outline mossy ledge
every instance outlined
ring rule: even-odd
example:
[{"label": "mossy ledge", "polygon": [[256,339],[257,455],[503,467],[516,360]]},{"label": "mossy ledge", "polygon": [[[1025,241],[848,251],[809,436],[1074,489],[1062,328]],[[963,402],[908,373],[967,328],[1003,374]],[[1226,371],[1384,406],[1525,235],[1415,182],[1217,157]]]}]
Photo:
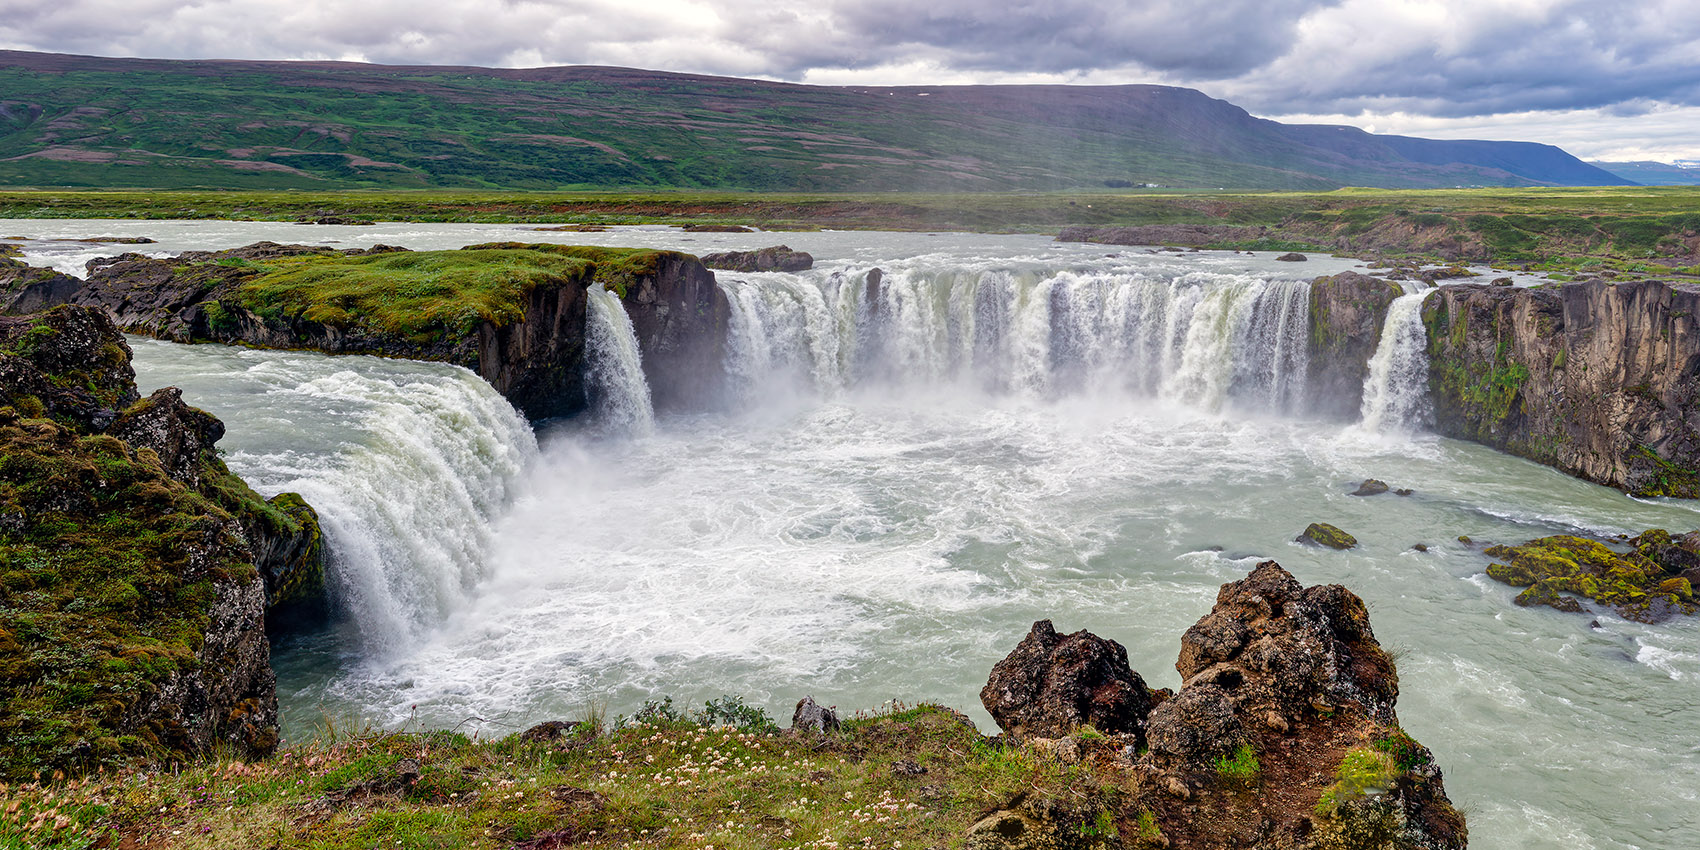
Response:
[{"label": "mossy ledge", "polygon": [[1654,281],[1615,283],[1592,280],[1535,287],[1499,287],[1469,284],[1441,286],[1425,298],[1422,310],[1430,362],[1429,382],[1438,433],[1479,442],[1639,496],[1700,497],[1700,369],[1700,286]]},{"label": "mossy ledge", "polygon": [[212,446],[224,431],[217,418],[186,405],[172,387],[138,399],[124,338],[104,312],[62,305],[39,315],[0,319],[0,741],[0,776],[13,778],[200,757],[220,750],[251,757],[267,753],[277,742],[277,705],[266,630],[268,583],[260,570],[304,584],[323,574],[317,520],[310,507],[290,493],[266,503],[225,467]]},{"label": "mossy ledge", "polygon": [[1397,672],[1374,638],[1362,600],[1340,586],[1303,587],[1278,565],[1268,562],[1221,589],[1216,606],[1181,639],[1181,691],[1151,690],[1128,668],[1125,649],[1085,632],[1062,636],[1043,621],[993,672],[981,699],[1006,733],[989,738],[949,707],[892,703],[845,718],[807,698],[798,701],[788,730],[735,696],[711,700],[692,711],[658,698],[613,721],[596,709],[492,740],[448,730],[343,730],[258,761],[223,757],[193,762],[168,771],[131,770],[0,789],[0,836],[45,846],[312,847],[626,848],[915,847],[1184,850],[1344,850],[1350,848],[1461,850],[1468,844],[1465,821],[1447,799],[1433,754],[1397,725]]},{"label": "mossy ledge", "polygon": [[1628,540],[1628,551],[1618,551],[1599,541],[1564,534],[1536,539],[1519,546],[1499,545],[1484,549],[1484,555],[1497,560],[1485,570],[1491,578],[1514,587],[1527,588],[1514,599],[1519,606],[1549,606],[1561,611],[1582,613],[1585,609],[1577,597],[1596,601],[1628,619],[1654,624],[1678,615],[1694,615],[1698,609],[1693,585],[1700,580],[1700,531],[1674,538],[1666,531],[1654,528]]},{"label": "mossy ledge", "polygon": [[587,288],[600,284],[624,298],[638,332],[659,406],[685,400],[702,382],[703,361],[718,371],[726,308],[710,273],[689,255],[666,251],[512,243],[480,244],[457,250],[417,252],[386,246],[344,251],[264,242],[226,251],[188,252],[165,260],[130,254],[91,261],[89,281],[69,300],[106,310],[125,331],[182,342],[211,341],[271,348],[366,354],[453,363],[476,371],[533,420],[570,415],[585,407],[584,356]]}]

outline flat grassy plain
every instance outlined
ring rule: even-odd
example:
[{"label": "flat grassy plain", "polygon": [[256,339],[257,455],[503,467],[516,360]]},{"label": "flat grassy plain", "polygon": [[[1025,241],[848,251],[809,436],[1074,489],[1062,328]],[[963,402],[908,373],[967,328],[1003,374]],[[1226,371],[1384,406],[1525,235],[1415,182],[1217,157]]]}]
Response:
[{"label": "flat grassy plain", "polygon": [[545,192],[381,191],[315,192],[277,191],[0,190],[0,218],[311,220],[330,218],[356,220],[591,225],[670,224],[731,224],[771,230],[855,229],[1054,233],[1067,226],[1222,225],[1268,228],[1259,236],[1225,241],[1216,247],[1323,250],[1363,256],[1428,257],[1517,264],[1548,270],[1600,268],[1630,274],[1693,274],[1700,263],[1700,187],[1601,187],[1420,190],[1344,189],[1325,192],[1211,193],[1147,191],[932,194],[922,193]]}]

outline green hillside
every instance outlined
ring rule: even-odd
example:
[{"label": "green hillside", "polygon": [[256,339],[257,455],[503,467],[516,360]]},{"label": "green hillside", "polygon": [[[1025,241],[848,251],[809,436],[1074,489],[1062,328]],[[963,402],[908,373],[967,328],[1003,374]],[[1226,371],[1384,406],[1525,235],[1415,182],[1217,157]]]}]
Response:
[{"label": "green hillside", "polygon": [[1153,184],[1180,187],[1313,190],[1349,185],[1428,187],[1613,183],[1616,179],[1546,145],[1381,138],[1355,129],[1283,126],[1192,90],[1152,86],[819,87],[597,67],[502,70],[447,67],[395,67],[342,63],[128,60],[0,51],[0,186],[288,189],[429,188],[550,190],[603,188],[768,191],[964,191],[1101,189]]}]

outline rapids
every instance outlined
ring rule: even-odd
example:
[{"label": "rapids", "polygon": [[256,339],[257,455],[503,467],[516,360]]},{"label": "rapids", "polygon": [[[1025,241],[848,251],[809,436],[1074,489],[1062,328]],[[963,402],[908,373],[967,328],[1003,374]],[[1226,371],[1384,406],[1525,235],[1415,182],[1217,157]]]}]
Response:
[{"label": "rapids", "polygon": [[[326,516],[341,624],[275,647],[287,738],[310,736],[322,722],[472,728],[494,736],[601,705],[618,715],[664,693],[687,705],[732,692],[784,719],[802,694],[850,711],[925,698],[964,709],[989,729],[976,695],[989,670],[1039,617],[1118,640],[1151,683],[1172,688],[1180,634],[1209,609],[1219,585],[1274,557],[1307,584],[1342,582],[1368,601],[1377,637],[1398,656],[1403,725],[1434,751],[1478,847],[1677,848],[1700,837],[1700,754],[1692,713],[1700,688],[1700,628],[1690,619],[1654,626],[1513,607],[1514,589],[1486,580],[1481,553],[1454,540],[1517,541],[1560,531],[1600,534],[1700,527],[1700,512],[1689,502],[1636,500],[1492,450],[1423,433],[1414,295],[1396,302],[1372,366],[1361,423],[1316,422],[1303,412],[1304,281],[1354,264],[1321,256],[1299,266],[1220,252],[1174,255],[1006,236],[859,233],[688,235],[656,229],[570,235],[482,225],[304,229],[272,224],[12,222],[20,234],[147,234],[165,251],[320,237],[423,248],[517,239],[649,245],[701,252],[784,242],[817,255],[815,272],[718,276],[732,303],[733,411],[649,417],[629,331],[600,294],[591,303],[597,413],[532,434],[501,399],[466,371],[439,365],[134,341],[142,390],[170,384],[227,421],[226,460],[265,493],[298,489]],[[1344,554],[1299,546],[1291,538],[1316,519],[1350,530],[1362,545]],[[75,269],[89,246],[36,242],[27,259]],[[1417,491],[1410,498],[1346,496],[1366,476]],[[885,273],[872,302],[865,279],[875,266]]]}]

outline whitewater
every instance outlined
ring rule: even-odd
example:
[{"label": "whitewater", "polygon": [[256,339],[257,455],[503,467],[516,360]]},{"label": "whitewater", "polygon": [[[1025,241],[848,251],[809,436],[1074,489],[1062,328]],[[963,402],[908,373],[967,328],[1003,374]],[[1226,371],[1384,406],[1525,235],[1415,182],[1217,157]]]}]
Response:
[{"label": "whitewater", "polygon": [[[227,422],[226,460],[264,493],[299,490],[322,512],[336,557],[330,581],[342,617],[327,630],[283,639],[274,650],[288,738],[310,737],[323,723],[472,728],[491,736],[603,706],[618,715],[662,694],[686,704],[737,693],[783,717],[802,694],[849,711],[926,698],[964,709],[990,730],[976,695],[992,665],[1041,617],[1118,640],[1152,685],[1174,687],[1179,634],[1210,609],[1218,587],[1272,557],[1308,584],[1343,583],[1368,602],[1377,636],[1398,657],[1403,725],[1433,749],[1479,847],[1680,848],[1700,834],[1700,752],[1692,746],[1691,711],[1700,687],[1700,629],[1687,619],[1656,626],[1513,607],[1515,590],[1485,579],[1486,558],[1455,538],[1513,542],[1555,532],[1615,533],[1700,527],[1696,508],[1680,501],[1639,501],[1518,459],[1426,433],[1420,290],[1396,300],[1368,369],[1362,411],[1353,421],[1320,421],[1305,411],[1308,280],[1357,266],[1331,257],[1284,265],[1267,255],[1147,253],[1141,248],[1052,244],[1040,237],[864,233],[687,235],[668,228],[567,235],[474,225],[296,229],[268,223],[98,223],[81,228],[160,239],[159,252],[309,238],[430,248],[504,239],[672,247],[697,253],[784,243],[816,254],[816,269],[800,274],[716,274],[730,305],[727,402],[717,411],[653,411],[630,325],[611,294],[592,293],[588,342],[596,406],[585,416],[531,430],[492,389],[467,371],[442,365],[132,340],[142,390],[171,384]],[[1361,547],[1344,553],[1306,548],[1292,539],[1310,521],[1328,521],[1357,535]],[[73,243],[36,243],[31,261],[71,269],[102,251]],[[1368,476],[1416,491],[1411,497],[1345,495]],[[23,222],[23,235],[77,235],[77,222]]]}]

